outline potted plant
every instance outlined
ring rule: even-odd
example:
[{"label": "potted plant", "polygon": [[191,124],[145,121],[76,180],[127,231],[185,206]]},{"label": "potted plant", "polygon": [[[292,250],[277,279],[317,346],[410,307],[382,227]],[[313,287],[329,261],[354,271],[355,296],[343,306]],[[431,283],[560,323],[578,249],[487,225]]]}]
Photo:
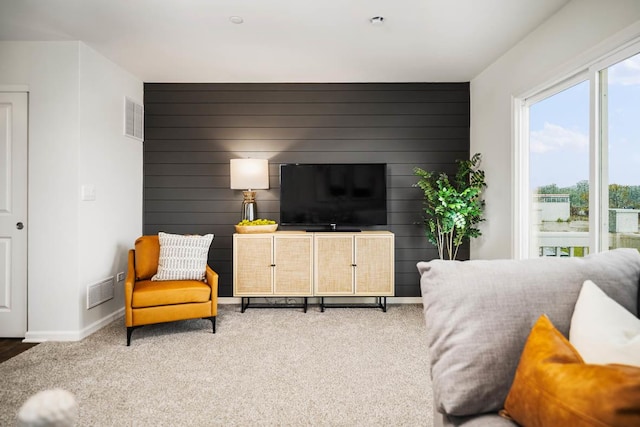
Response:
[{"label": "potted plant", "polygon": [[427,239],[437,247],[440,259],[456,259],[459,247],[466,239],[478,237],[482,234],[476,225],[483,221],[484,201],[482,197],[483,191],[486,186],[484,171],[479,169],[481,155],[477,153],[469,160],[457,160],[457,172],[452,179],[445,173],[428,172],[418,167],[414,168],[414,174],[419,177],[419,181],[413,185],[422,189],[424,193],[424,203],[423,222]]}]

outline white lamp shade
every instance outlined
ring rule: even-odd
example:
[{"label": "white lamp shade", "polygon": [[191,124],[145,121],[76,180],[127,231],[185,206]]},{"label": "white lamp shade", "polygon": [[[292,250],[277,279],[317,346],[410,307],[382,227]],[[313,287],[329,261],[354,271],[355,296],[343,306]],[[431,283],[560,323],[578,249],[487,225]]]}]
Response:
[{"label": "white lamp shade", "polygon": [[252,189],[269,189],[269,179],[268,160],[264,159],[230,159],[230,185],[231,189],[239,189],[243,190]]}]

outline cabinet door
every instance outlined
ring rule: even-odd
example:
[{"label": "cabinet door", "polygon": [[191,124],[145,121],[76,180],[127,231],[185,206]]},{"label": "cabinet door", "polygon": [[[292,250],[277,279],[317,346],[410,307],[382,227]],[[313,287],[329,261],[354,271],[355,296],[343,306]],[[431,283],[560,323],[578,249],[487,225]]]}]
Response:
[{"label": "cabinet door", "polygon": [[308,296],[312,295],[313,289],[313,270],[312,266],[313,260],[312,254],[313,246],[313,235],[288,235],[284,234],[274,236],[274,295]]},{"label": "cabinet door", "polygon": [[353,295],[353,235],[349,234],[330,234],[316,233],[314,253],[315,261],[315,295]]},{"label": "cabinet door", "polygon": [[364,295],[389,296],[394,295],[394,235],[363,235],[355,237],[355,295]]},{"label": "cabinet door", "polygon": [[272,262],[273,238],[271,234],[259,235],[240,235],[236,234],[234,237],[234,296],[267,296],[273,294],[272,277]]}]

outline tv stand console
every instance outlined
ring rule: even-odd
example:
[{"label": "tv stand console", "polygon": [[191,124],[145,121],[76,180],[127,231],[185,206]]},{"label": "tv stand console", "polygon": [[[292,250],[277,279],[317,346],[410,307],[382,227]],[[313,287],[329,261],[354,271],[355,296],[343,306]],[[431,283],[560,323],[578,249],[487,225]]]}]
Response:
[{"label": "tv stand console", "polygon": [[[241,297],[243,310],[249,307],[249,298],[296,297],[305,299],[303,306],[306,311],[306,297],[319,297],[321,311],[330,307],[374,307],[386,311],[386,297],[394,295],[394,234],[387,231],[344,231],[338,232],[279,231],[275,233],[253,234],[233,234],[233,297]],[[375,304],[342,303],[325,304],[325,299],[334,297],[350,298],[357,297],[376,297]]]}]

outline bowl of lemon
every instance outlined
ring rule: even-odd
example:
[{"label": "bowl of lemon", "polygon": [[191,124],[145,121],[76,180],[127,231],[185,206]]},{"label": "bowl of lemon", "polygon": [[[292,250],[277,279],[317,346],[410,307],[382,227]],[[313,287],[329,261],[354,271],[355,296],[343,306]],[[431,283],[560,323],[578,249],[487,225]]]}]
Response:
[{"label": "bowl of lemon", "polygon": [[236,224],[235,227],[236,232],[241,234],[258,233],[271,233],[277,231],[278,225],[275,221],[267,219],[256,219],[251,221],[247,220],[243,220]]}]

